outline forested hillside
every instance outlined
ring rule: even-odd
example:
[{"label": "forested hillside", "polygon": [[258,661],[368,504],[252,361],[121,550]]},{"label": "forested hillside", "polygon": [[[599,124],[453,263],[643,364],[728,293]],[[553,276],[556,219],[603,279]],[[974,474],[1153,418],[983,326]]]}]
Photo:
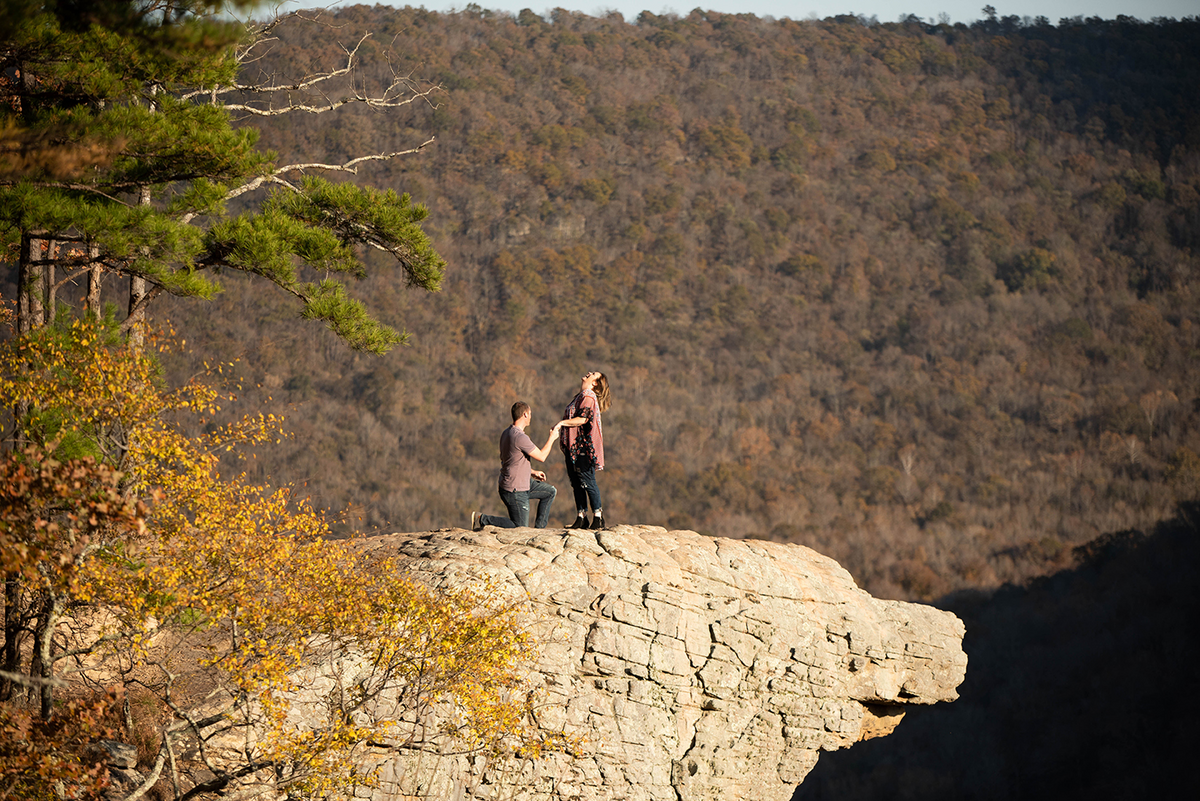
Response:
[{"label": "forested hillside", "polygon": [[[969,586],[985,588],[1071,565],[1073,548],[1105,532],[1153,525],[1200,491],[1200,398],[1195,377],[1200,348],[1200,21],[1062,20],[1057,26],[994,18],[975,25],[869,24],[855,17],[800,22],[696,12],[684,17],[595,18],[557,10],[552,18],[355,6],[313,23],[288,20],[270,57],[250,66],[286,79],[332,59],[367,33],[373,67],[354,79],[377,84],[396,72],[443,87],[435,106],[414,104],[399,114],[349,108],[336,122],[292,116],[261,124],[262,142],[288,162],[343,159],[435,141],[417,156],[361,170],[357,180],[408,193],[431,209],[427,229],[448,265],[442,291],[432,295],[375,277],[358,294],[386,323],[409,330],[413,342],[383,357],[359,355],[299,319],[288,305],[227,278],[227,292],[211,303],[161,302],[156,309],[202,352],[240,355],[244,405],[285,412],[296,438],[259,455],[251,471],[304,485],[318,505],[355,507],[362,529],[417,530],[466,524],[471,508],[496,507],[497,437],[516,398],[533,403],[533,433],[549,429],[587,369],[602,369],[613,382],[614,406],[604,417],[608,467],[599,477],[610,519],[804,543],[840,561],[876,596],[927,599]],[[565,488],[561,458],[554,454],[549,479]],[[556,520],[571,518],[569,493],[562,493]]]}]

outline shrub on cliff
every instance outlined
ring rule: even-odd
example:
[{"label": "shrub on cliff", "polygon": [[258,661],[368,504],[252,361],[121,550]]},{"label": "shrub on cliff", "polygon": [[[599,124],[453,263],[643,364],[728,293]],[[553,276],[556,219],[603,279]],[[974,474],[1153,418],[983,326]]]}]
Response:
[{"label": "shrub on cliff", "polygon": [[[326,520],[290,487],[277,488],[219,475],[217,453],[268,443],[283,435],[276,417],[252,416],[219,427],[211,417],[230,396],[198,380],[173,391],[162,384],[152,355],[121,341],[100,321],[67,321],[6,342],[0,354],[0,407],[21,410],[8,432],[27,445],[0,462],[0,569],[5,577],[4,683],[0,697],[0,776],[15,778],[8,798],[50,797],[58,786],[70,798],[98,793],[104,776],[90,765],[85,746],[97,737],[141,730],[143,773],[125,792],[131,796],[160,782],[166,796],[181,799],[263,785],[307,797],[347,791],[372,781],[369,751],[404,749],[502,750],[519,741],[526,701],[517,667],[531,645],[509,608],[473,592],[431,592],[388,562],[375,562],[345,542],[330,540]],[[453,726],[424,727],[433,710],[449,706]],[[109,715],[90,700],[106,695],[125,715]],[[320,689],[318,704],[296,702],[299,688]],[[375,701],[386,689],[402,703],[379,709]],[[170,343],[151,339],[156,354]]]}]

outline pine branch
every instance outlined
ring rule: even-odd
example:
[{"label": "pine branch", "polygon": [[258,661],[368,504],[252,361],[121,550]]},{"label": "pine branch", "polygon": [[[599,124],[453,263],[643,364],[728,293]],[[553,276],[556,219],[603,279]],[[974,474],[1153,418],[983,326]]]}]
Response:
[{"label": "pine branch", "polygon": [[[358,157],[341,164],[334,164],[315,162],[290,164],[278,168],[270,175],[259,176],[227,192],[223,200],[227,202],[242,195],[260,188],[266,184],[276,184],[299,194],[302,190],[294,184],[278,176],[290,172],[302,172],[308,170],[319,170],[335,172],[345,172],[358,175],[358,164],[370,161],[385,161],[404,156],[420,153],[435,141],[436,137],[431,137],[418,146],[404,150],[388,153],[381,153]],[[197,215],[192,212],[181,217],[181,222],[187,224]]]},{"label": "pine branch", "polygon": [[[97,195],[107,200],[129,207],[134,205],[113,196],[93,185],[74,183],[13,181],[0,179],[0,186],[16,186],[21,184],[36,188],[55,189],[85,192]],[[129,188],[137,184],[130,183],[126,185],[109,185],[107,189],[116,189]]]}]

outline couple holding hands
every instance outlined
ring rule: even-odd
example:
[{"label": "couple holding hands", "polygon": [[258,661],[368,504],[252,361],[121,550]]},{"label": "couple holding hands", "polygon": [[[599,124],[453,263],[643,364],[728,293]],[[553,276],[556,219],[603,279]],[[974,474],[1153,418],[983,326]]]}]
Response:
[{"label": "couple holding hands", "polygon": [[[545,462],[556,437],[564,454],[568,477],[572,487],[577,513],[572,529],[602,529],[606,526],[595,473],[604,466],[601,414],[610,407],[609,381],[603,373],[592,371],[582,377],[580,389],[564,411],[563,419],[554,425],[543,447],[538,448],[525,432],[531,421],[531,410],[528,403],[519,400],[511,409],[513,424],[502,433],[500,440],[501,470],[499,480],[499,494],[508,511],[507,518],[471,512],[471,528],[476,531],[487,525],[508,528],[529,526],[530,500],[539,500],[534,527],[542,528],[547,525],[551,506],[558,490],[547,482],[545,472],[532,469],[531,460]],[[586,514],[590,503],[593,515],[590,525]]]}]

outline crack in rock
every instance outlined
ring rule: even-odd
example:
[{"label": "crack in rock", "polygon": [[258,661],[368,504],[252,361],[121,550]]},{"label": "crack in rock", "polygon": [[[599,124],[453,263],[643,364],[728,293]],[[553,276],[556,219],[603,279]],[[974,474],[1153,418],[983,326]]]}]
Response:
[{"label": "crack in rock", "polygon": [[[953,614],[922,605],[879,600],[862,591],[839,564],[803,546],[760,541],[719,539],[659,527],[623,525],[597,532],[521,529],[450,530],[367,538],[364,549],[405,560],[412,575],[435,586],[458,587],[490,582],[530,605],[530,625],[541,634],[540,654],[528,669],[544,700],[538,720],[548,729],[578,738],[581,745],[570,753],[545,753],[522,764],[518,775],[503,777],[500,766],[478,758],[447,755],[436,761],[437,775],[425,782],[465,801],[496,797],[499,788],[516,788],[515,797],[568,801],[712,801],[742,798],[758,801],[787,801],[822,753],[894,730],[907,706],[953,701],[966,670],[962,623]],[[369,791],[376,801],[405,795],[398,782]],[[407,765],[389,764],[383,776],[405,777]]]}]

